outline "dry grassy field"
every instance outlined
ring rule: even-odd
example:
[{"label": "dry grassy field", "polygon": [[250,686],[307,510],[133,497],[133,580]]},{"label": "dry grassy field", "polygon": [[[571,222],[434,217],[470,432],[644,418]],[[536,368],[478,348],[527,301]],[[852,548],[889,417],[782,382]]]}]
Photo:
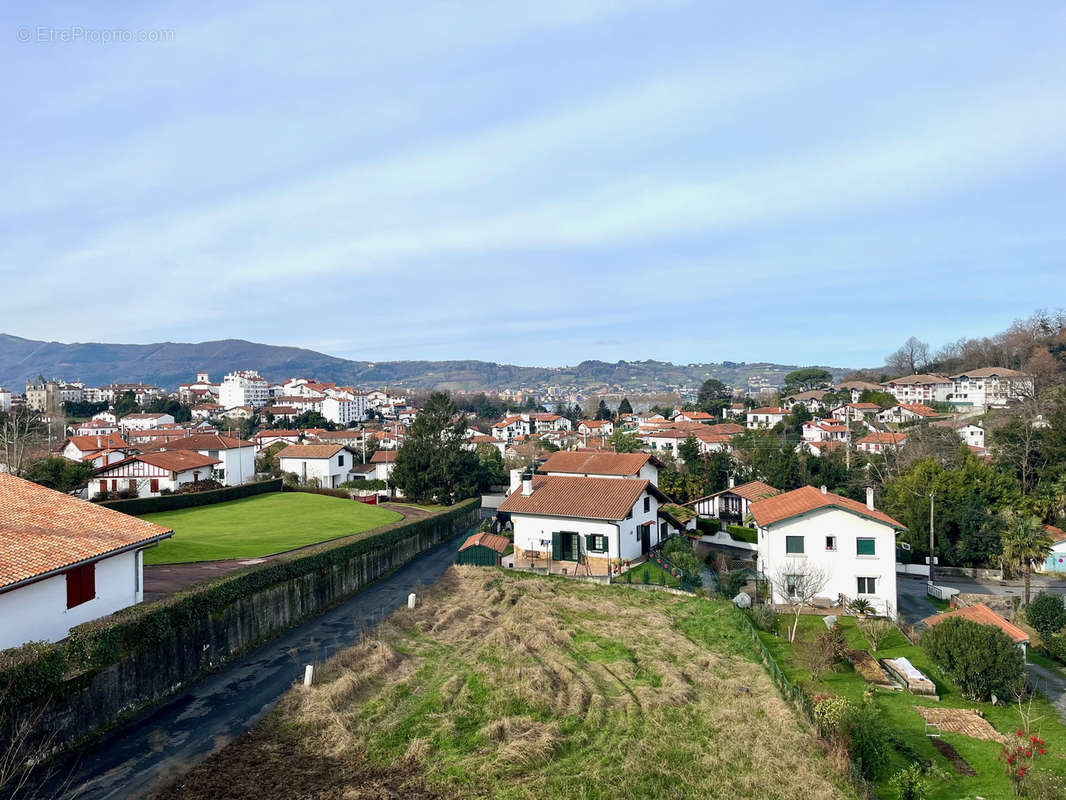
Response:
[{"label": "dry grassy field", "polygon": [[417,609],[397,611],[360,643],[321,666],[312,689],[295,688],[259,726],[218,753],[162,795],[166,798],[333,798],[351,800],[374,798],[739,798],[819,800],[850,796],[822,755],[815,738],[778,695],[723,603],[619,586],[603,586],[468,567],[454,567],[422,596]]}]

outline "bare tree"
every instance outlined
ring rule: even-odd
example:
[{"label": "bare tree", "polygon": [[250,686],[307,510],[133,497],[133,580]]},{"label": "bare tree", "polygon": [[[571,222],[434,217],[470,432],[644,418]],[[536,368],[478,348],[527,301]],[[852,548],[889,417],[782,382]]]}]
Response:
[{"label": "bare tree", "polygon": [[929,344],[921,341],[911,335],[899,349],[887,357],[886,364],[890,371],[898,375],[904,375],[915,374],[922,371],[928,366],[930,359]]},{"label": "bare tree", "polygon": [[25,407],[19,407],[4,415],[0,415],[0,458],[3,462],[0,469],[15,475],[20,475],[31,459],[40,449],[46,440],[47,432],[44,424],[37,413]]},{"label": "bare tree", "polygon": [[830,576],[828,571],[802,558],[789,558],[786,564],[771,577],[771,584],[775,595],[786,599],[791,606],[794,616],[793,623],[789,630],[789,641],[794,643],[801,613],[805,607],[813,607],[813,602],[824,590],[829,581]]}]

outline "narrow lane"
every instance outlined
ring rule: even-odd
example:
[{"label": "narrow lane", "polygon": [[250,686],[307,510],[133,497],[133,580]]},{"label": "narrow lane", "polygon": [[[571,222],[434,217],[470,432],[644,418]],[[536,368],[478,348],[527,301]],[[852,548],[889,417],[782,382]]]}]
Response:
[{"label": "narrow lane", "polygon": [[253,650],[196,683],[57,765],[52,782],[39,788],[41,797],[76,797],[80,800],[101,800],[142,797],[176,779],[219,748],[253,726],[303,675],[305,664],[319,663],[359,640],[362,631],[377,624],[394,609],[406,603],[408,593],[433,583],[454,561],[455,551],[464,533],[433,548],[390,575],[369,586],[337,606]]}]

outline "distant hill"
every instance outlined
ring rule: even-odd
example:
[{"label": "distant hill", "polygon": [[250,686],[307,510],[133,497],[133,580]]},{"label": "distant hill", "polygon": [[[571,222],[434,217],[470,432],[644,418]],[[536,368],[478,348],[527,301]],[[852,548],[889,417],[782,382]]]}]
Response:
[{"label": "distant hill", "polygon": [[[88,385],[141,381],[172,389],[205,370],[216,380],[236,369],[255,369],[270,381],[302,376],[367,388],[388,385],[418,389],[481,390],[490,391],[505,388],[536,388],[548,385],[570,386],[580,390],[616,387],[623,390],[652,392],[697,386],[710,376],[736,386],[745,386],[749,376],[762,376],[772,385],[797,366],[766,363],[712,363],[681,365],[657,361],[621,362],[585,361],[573,366],[554,368],[513,366],[473,360],[368,362],[344,359],[301,348],[269,345],[234,339],[194,343],[117,344],[40,342],[0,333],[0,385],[21,392],[26,380],[40,375],[83,381]],[[849,370],[827,367],[838,378]]]}]

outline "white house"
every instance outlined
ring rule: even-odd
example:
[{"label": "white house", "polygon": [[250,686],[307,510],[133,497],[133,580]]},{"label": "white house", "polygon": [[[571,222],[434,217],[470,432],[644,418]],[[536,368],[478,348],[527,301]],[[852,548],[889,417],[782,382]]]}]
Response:
[{"label": "white house", "polygon": [[762,428],[771,428],[786,418],[790,412],[783,408],[777,407],[760,407],[747,412],[746,418],[747,424],[747,428],[751,429]]},{"label": "white house", "polygon": [[270,387],[267,381],[260,377],[258,373],[252,370],[239,370],[232,373],[225,375],[219,388],[219,403],[229,409],[242,406],[258,408],[268,404],[270,400]]},{"label": "white house", "polygon": [[830,411],[830,415],[834,418],[842,421],[847,424],[854,421],[864,421],[866,417],[876,415],[881,409],[877,404],[865,402],[853,402],[840,405],[834,408]]},{"label": "white house", "polygon": [[898,402],[908,403],[946,402],[953,391],[953,380],[945,376],[934,374],[915,374],[892,379],[883,384],[883,389],[894,396]]},{"label": "white house", "polygon": [[798,405],[803,405],[810,413],[815,413],[822,409],[825,404],[824,399],[829,390],[821,389],[816,389],[802,392],[785,397],[782,402],[782,407],[790,412]]},{"label": "white house", "polygon": [[672,417],[674,422],[694,422],[704,424],[711,424],[716,421],[716,417],[709,413],[701,411],[681,411]]},{"label": "white house", "polygon": [[577,429],[577,433],[583,436],[601,436],[608,437],[612,435],[614,430],[613,422],[609,420],[581,420],[578,424]]},{"label": "white house", "polygon": [[528,420],[516,415],[506,417],[500,421],[493,424],[490,429],[492,436],[500,440],[507,441],[522,435],[528,435],[531,431],[531,426]]},{"label": "white house", "polygon": [[693,508],[699,516],[718,519],[734,524],[741,524],[747,515],[752,503],[782,493],[778,489],[760,481],[752,481],[736,486],[731,476],[727,489],[697,499],[684,505]]},{"label": "white house", "polygon": [[1050,535],[1052,542],[1052,548],[1043,565],[1037,569],[1042,572],[1051,573],[1066,573],[1066,531],[1051,525],[1043,525],[1044,530]]},{"label": "white house", "polygon": [[77,423],[72,426],[72,431],[75,436],[90,436],[99,435],[106,436],[119,431],[119,426],[113,422],[95,418],[86,422]]},{"label": "white house", "polygon": [[152,452],[134,455],[95,470],[89,484],[89,494],[135,490],[139,497],[159,496],[162,490],[176,491],[183,485],[213,478],[216,465],[221,463],[218,459],[190,451]]},{"label": "white house", "polygon": [[969,446],[981,448],[985,448],[985,430],[982,425],[977,423],[958,420],[944,420],[932,423],[934,426],[948,428],[955,431],[962,441]]},{"label": "white house", "polygon": [[880,392],[886,390],[880,384],[859,380],[852,380],[840,383],[837,388],[837,392],[849,392],[853,403],[858,403],[863,393],[867,391],[876,391]]},{"label": "white house", "polygon": [[290,445],[278,453],[279,464],[281,471],[295,474],[305,484],[316,480],[322,488],[335,488],[349,479],[349,474],[358,457],[350,447],[337,444],[303,444],[301,445]]},{"label": "white house", "polygon": [[878,422],[900,424],[910,422],[935,419],[941,415],[934,409],[923,404],[909,403],[901,403],[880,411],[877,415]]},{"label": "white house", "polygon": [[0,386],[0,413],[7,413],[11,411],[13,393]]},{"label": "white house", "polygon": [[648,553],[660,540],[659,505],[669,501],[650,481],[630,478],[599,478],[564,475],[527,476],[499,507],[498,511],[508,513],[514,530],[515,564],[521,566],[532,564],[556,573],[608,575],[614,560],[633,561]]},{"label": "white house", "polygon": [[219,461],[211,477],[227,486],[239,485],[251,481],[255,473],[255,448],[253,443],[215,433],[201,433],[173,439],[158,444],[153,447],[154,452],[179,451],[196,452]]},{"label": "white house", "polygon": [[70,628],[137,603],[143,599],[142,551],[173,535],[169,529],[49,489],[5,473],[0,473],[0,649],[15,647],[33,640],[57,641],[66,637]]},{"label": "white house", "polygon": [[175,423],[175,419],[172,415],[164,413],[132,413],[121,418],[118,423],[121,430],[146,430],[159,427],[165,425],[171,425]]},{"label": "white house", "polygon": [[819,419],[808,421],[802,424],[801,429],[802,439],[807,442],[818,442],[830,440],[843,441],[847,438],[848,427],[837,419]]},{"label": "white house", "polygon": [[[818,596],[835,604],[842,598],[849,600],[862,598],[870,602],[880,614],[895,615],[896,595],[895,549],[897,532],[905,527],[874,507],[872,489],[868,489],[866,504],[808,486],[754,502],[749,507],[758,529],[758,562],[761,572],[770,579],[812,571],[824,572],[827,581]],[[790,597],[774,588],[773,602],[788,604]]]},{"label": "white house", "polygon": [[559,451],[551,454],[541,466],[539,471],[552,476],[574,476],[608,478],[628,478],[646,480],[656,486],[658,485],[658,471],[664,465],[659,460],[646,453],[575,452]]},{"label": "white house", "polygon": [[283,442],[286,444],[298,444],[301,437],[301,432],[297,430],[262,430],[251,438],[257,453],[265,449],[278,442]]},{"label": "white house", "polygon": [[981,410],[1004,407],[1010,402],[1032,396],[1034,389],[1034,382],[1031,376],[1011,369],[991,367],[985,367],[951,376],[952,386],[951,402],[959,406]]},{"label": "white house", "polygon": [[863,437],[857,441],[856,446],[859,451],[875,454],[883,454],[890,451],[899,449],[903,445],[907,438],[906,434],[894,432],[873,432]]},{"label": "white house", "polygon": [[109,450],[119,450],[127,448],[127,444],[117,432],[104,435],[79,435],[68,438],[61,454],[66,458],[73,461],[82,461],[89,455]]}]

